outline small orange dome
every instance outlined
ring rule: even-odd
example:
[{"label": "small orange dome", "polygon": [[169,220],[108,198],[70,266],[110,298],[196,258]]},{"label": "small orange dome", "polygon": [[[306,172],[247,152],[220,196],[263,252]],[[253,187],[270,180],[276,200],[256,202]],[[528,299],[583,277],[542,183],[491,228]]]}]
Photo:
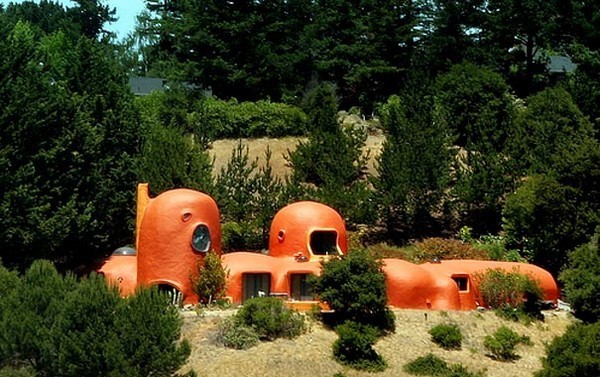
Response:
[{"label": "small orange dome", "polygon": [[270,230],[269,249],[270,255],[274,257],[296,257],[301,256],[309,259],[315,257],[330,255],[347,254],[347,233],[343,219],[337,211],[324,204],[308,201],[303,201],[288,205],[280,210],[273,219]]}]

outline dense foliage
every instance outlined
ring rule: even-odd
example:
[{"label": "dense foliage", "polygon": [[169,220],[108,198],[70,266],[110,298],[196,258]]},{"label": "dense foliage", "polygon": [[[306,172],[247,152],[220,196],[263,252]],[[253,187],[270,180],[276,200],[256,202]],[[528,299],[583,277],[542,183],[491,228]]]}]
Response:
[{"label": "dense foliage", "polygon": [[560,275],[560,280],[564,283],[566,295],[576,317],[588,323],[598,322],[600,318],[600,255],[598,241],[598,231],[590,242],[581,246],[572,252],[569,256],[569,263]]},{"label": "dense foliage", "polygon": [[197,270],[197,274],[190,277],[191,279],[193,291],[197,294],[201,303],[206,304],[211,304],[211,302],[219,300],[223,298],[225,294],[227,273],[221,262],[220,256],[216,253],[212,251],[204,256],[202,263],[198,262]]},{"label": "dense foliage", "polygon": [[334,358],[342,364],[350,366],[355,369],[373,372],[385,370],[386,365],[384,360],[372,347],[377,340],[379,335],[379,330],[369,325],[365,325],[352,321],[348,321],[336,327],[336,331],[339,337],[333,344],[333,352]]},{"label": "dense foliage", "polygon": [[487,335],[484,339],[484,347],[490,352],[490,356],[495,359],[501,361],[509,361],[518,358],[518,356],[515,351],[517,345],[522,344],[530,346],[533,344],[527,336],[521,336],[513,330],[505,326],[501,326],[491,335]]},{"label": "dense foliage", "polygon": [[483,371],[477,372],[472,372],[470,371],[460,364],[454,364],[448,365],[448,363],[439,357],[429,353],[429,354],[419,357],[412,361],[411,361],[404,366],[404,370],[411,375],[441,377],[482,377],[486,375]]},{"label": "dense foliage", "polygon": [[586,325],[582,324],[576,324],[569,327],[564,335],[556,338],[547,346],[547,356],[542,361],[543,369],[536,373],[534,377],[560,377],[575,376],[590,377],[600,375],[600,350],[597,348],[600,343],[600,322]]},{"label": "dense foliage", "polygon": [[312,279],[313,290],[320,300],[327,303],[334,310],[337,323],[342,323],[348,320],[375,327],[383,332],[394,331],[395,327],[395,316],[387,306],[387,299],[385,277],[382,267],[381,261],[376,260],[364,250],[353,250],[347,255],[340,258],[323,262],[321,275]]},{"label": "dense foliage", "polygon": [[159,375],[168,376],[174,375],[185,362],[190,352],[190,346],[186,341],[180,342],[181,319],[176,308],[168,304],[167,298],[154,289],[143,289],[127,299],[120,298],[116,289],[109,287],[101,276],[93,275],[79,280],[71,275],[61,276],[50,262],[37,261],[22,275],[0,268],[0,286],[2,298],[0,302],[0,365],[21,366],[32,368],[38,375],[65,376],[93,375],[98,376],[118,375],[137,376]]}]

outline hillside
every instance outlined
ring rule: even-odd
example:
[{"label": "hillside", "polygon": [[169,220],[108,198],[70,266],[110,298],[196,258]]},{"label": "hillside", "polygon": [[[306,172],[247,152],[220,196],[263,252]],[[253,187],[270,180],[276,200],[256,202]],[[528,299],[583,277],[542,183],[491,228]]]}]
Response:
[{"label": "hillside", "polygon": [[[384,372],[371,375],[383,377],[410,376],[401,369],[407,362],[431,352],[450,363],[460,363],[472,370],[485,370],[488,377],[530,376],[541,367],[540,358],[545,355],[545,345],[555,337],[562,334],[573,319],[565,312],[551,311],[545,312],[545,321],[532,324],[528,326],[500,319],[493,312],[453,312],[410,310],[396,310],[396,333],[378,341],[375,347],[388,363],[389,367]],[[315,377],[320,376],[332,376],[340,371],[346,376],[362,376],[366,374],[345,368],[334,361],[331,355],[331,347],[336,338],[335,333],[322,327],[319,323],[311,322],[309,332],[294,340],[281,339],[273,342],[263,343],[256,347],[243,351],[224,348],[215,344],[214,339],[217,324],[223,316],[230,315],[230,312],[206,312],[198,317],[192,312],[186,313],[182,335],[192,343],[192,353],[184,370],[192,368],[201,376],[242,376],[246,377],[279,376]],[[534,344],[530,347],[519,345],[516,351],[522,357],[514,362],[502,363],[485,356],[483,337],[492,333],[503,323],[521,334],[529,336]],[[437,323],[449,322],[459,324],[464,337],[462,351],[445,351],[430,341],[427,331]]]},{"label": "hillside", "polygon": [[[264,163],[264,153],[268,146],[272,152],[271,165],[275,174],[281,178],[292,171],[286,164],[285,156],[288,154],[288,150],[294,150],[297,144],[304,139],[297,137],[285,137],[283,138],[267,138],[241,139],[242,143],[248,147],[250,160],[259,159],[259,166]],[[232,152],[237,145],[239,139],[226,139],[214,141],[210,150],[210,155],[215,158],[214,173],[217,175],[230,159]],[[368,170],[371,174],[375,173],[375,168],[376,158],[381,152],[383,142],[385,138],[381,135],[371,135],[367,139],[364,149],[364,153],[370,153],[370,159],[368,165]]]}]

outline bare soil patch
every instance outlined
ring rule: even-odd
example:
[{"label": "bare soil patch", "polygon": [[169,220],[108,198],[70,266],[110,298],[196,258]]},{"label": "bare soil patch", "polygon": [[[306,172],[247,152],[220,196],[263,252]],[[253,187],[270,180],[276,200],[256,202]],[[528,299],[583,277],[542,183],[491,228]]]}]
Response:
[{"label": "bare soil patch", "polygon": [[[237,146],[240,139],[243,145],[248,147],[249,156],[251,161],[258,158],[258,162],[259,166],[264,166],[265,162],[265,152],[268,147],[272,152],[271,165],[275,175],[282,178],[287,174],[291,174],[291,170],[287,163],[285,157],[289,152],[294,150],[300,141],[305,140],[305,138],[293,137],[286,137],[282,138],[231,139],[218,140],[213,143],[209,154],[215,159],[213,174],[219,174],[222,168],[226,166],[232,155],[232,152]],[[381,135],[371,135],[367,139],[364,149],[364,154],[369,153],[369,157],[368,170],[369,174],[374,174],[376,159],[380,154],[385,137]]]},{"label": "bare soil patch", "polygon": [[[264,342],[253,348],[241,351],[224,348],[216,345],[214,339],[218,322],[234,312],[208,312],[202,316],[186,316],[182,335],[192,343],[192,353],[184,370],[194,369],[199,376],[296,376],[301,377],[332,376],[340,371],[347,377],[369,375],[385,377],[398,376],[410,376],[402,370],[406,363],[431,352],[450,363],[460,363],[472,370],[485,370],[488,377],[530,376],[541,367],[541,359],[545,354],[545,346],[555,337],[563,334],[567,326],[574,321],[566,312],[550,311],[545,313],[546,321],[525,325],[500,319],[492,312],[452,312],[413,310],[395,310],[397,328],[395,333],[378,341],[374,348],[385,358],[389,366],[384,372],[371,374],[352,370],[342,366],[333,360],[331,347],[337,336],[333,331],[323,328],[319,323],[311,321],[309,332],[293,340],[282,339],[272,342]],[[503,324],[523,335],[530,336],[534,346],[518,346],[517,351],[520,359],[507,363],[495,361],[486,356],[483,339]],[[429,329],[439,323],[457,323],[463,334],[463,346],[461,350],[447,351],[438,347],[430,340]]]}]

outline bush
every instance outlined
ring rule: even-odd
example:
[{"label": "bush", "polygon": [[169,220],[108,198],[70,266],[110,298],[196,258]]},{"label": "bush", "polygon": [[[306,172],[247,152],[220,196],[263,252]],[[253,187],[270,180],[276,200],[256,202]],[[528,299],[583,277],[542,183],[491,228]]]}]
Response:
[{"label": "bush", "polygon": [[460,328],[454,324],[440,324],[430,329],[429,333],[432,337],[432,341],[437,344],[441,347],[448,350],[455,349],[461,349],[462,335]]},{"label": "bush", "polygon": [[427,238],[414,244],[416,249],[415,258],[418,262],[430,261],[434,259],[469,259],[488,260],[489,258],[486,251],[476,249],[469,244],[456,239],[436,238]]},{"label": "bush", "polygon": [[205,304],[209,304],[213,301],[216,301],[224,297],[226,286],[226,280],[227,274],[221,262],[221,258],[215,252],[211,251],[205,255],[203,263],[199,263],[197,267],[197,276],[192,276],[192,286],[195,293],[199,296],[200,302]]},{"label": "bush", "polygon": [[277,338],[293,338],[300,335],[305,332],[305,326],[304,317],[295,311],[285,307],[284,303],[281,299],[270,297],[254,298],[245,301],[244,305],[238,312],[235,318],[241,324],[252,328],[261,340],[273,340]]},{"label": "bush", "polygon": [[351,321],[348,321],[336,328],[339,338],[333,343],[333,353],[336,360],[343,364],[359,370],[363,370],[372,372],[381,371],[387,366],[383,359],[372,347],[377,340],[380,331],[376,328]]},{"label": "bush", "polygon": [[598,242],[598,235],[598,231],[590,243],[581,246],[574,251],[569,256],[569,264],[567,269],[562,272],[559,278],[565,285],[566,294],[576,317],[588,323],[592,323],[597,322],[600,317],[600,256]]},{"label": "bush", "polygon": [[259,343],[259,336],[252,328],[242,324],[234,317],[230,317],[221,322],[219,325],[217,333],[217,342],[223,346],[230,348],[241,350],[251,348]]},{"label": "bush", "polygon": [[154,375],[173,376],[185,362],[190,352],[190,346],[186,341],[180,342],[181,319],[176,308],[167,304],[167,298],[155,289],[143,289],[127,299],[121,299],[116,288],[108,286],[104,279],[94,274],[78,281],[72,276],[61,276],[49,262],[37,261],[21,277],[5,272],[0,274],[0,286],[4,291],[0,306],[0,355],[2,364],[33,369],[39,375],[81,376],[112,375],[141,376]]},{"label": "bush", "polygon": [[377,328],[383,332],[395,331],[395,319],[394,315],[387,306],[386,281],[381,262],[371,257],[366,250],[355,250],[340,258],[332,259],[322,262],[322,272],[320,276],[315,276],[310,278],[313,286],[313,290],[320,300],[328,303],[330,307],[334,310],[333,321],[338,324],[347,321],[352,321]]},{"label": "bush", "polygon": [[595,377],[600,376],[600,349],[598,346],[600,343],[600,322],[588,325],[582,324],[571,325],[562,336],[555,338],[547,348],[547,356],[542,361],[543,369],[535,374],[535,377],[565,377],[569,376],[586,377]]},{"label": "bush", "polygon": [[460,364],[455,364],[450,366],[442,359],[430,353],[430,354],[418,358],[406,364],[403,369],[408,373],[414,375],[448,377],[484,377],[484,372],[470,372]]},{"label": "bush", "polygon": [[519,319],[518,314],[523,314],[530,318],[539,318],[541,308],[538,304],[542,296],[542,291],[538,283],[529,276],[518,272],[518,269],[508,272],[501,269],[488,269],[485,273],[478,274],[474,277],[479,281],[478,285],[480,294],[484,304],[489,307],[496,309],[502,309],[496,313],[503,314],[515,313],[514,319]]},{"label": "bush", "polygon": [[484,347],[490,351],[492,357],[498,360],[505,361],[517,359],[518,357],[515,352],[515,348],[519,343],[527,345],[532,345],[531,340],[525,336],[521,336],[506,326],[502,326],[493,335],[489,335],[484,338]]}]

